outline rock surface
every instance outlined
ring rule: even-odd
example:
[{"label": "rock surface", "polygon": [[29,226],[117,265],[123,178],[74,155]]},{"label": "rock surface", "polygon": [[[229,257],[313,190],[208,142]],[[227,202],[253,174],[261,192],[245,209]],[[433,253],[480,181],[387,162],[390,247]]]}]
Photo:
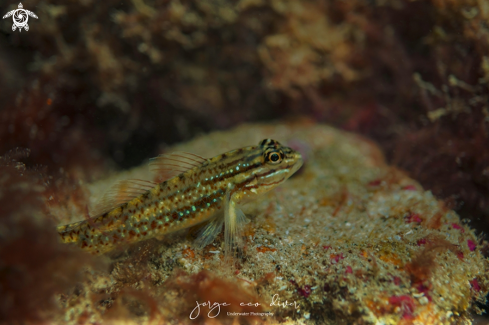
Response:
[{"label": "rock surface", "polygon": [[[488,264],[480,252],[479,241],[471,229],[441,202],[402,172],[386,164],[377,146],[366,139],[325,126],[299,123],[287,125],[245,125],[230,131],[212,133],[174,147],[169,151],[186,151],[210,157],[238,147],[257,144],[263,138],[273,138],[302,152],[305,157],[304,167],[282,186],[242,208],[252,222],[247,225],[245,247],[232,264],[223,260],[222,235],[212,244],[200,252],[193,247],[191,234],[179,233],[160,240],[154,239],[108,254],[111,265],[109,272],[86,272],[89,279],[78,289],[60,300],[63,308],[58,323],[108,322],[117,320],[129,324],[189,323],[224,324],[238,324],[260,322],[298,324],[464,324],[470,322],[470,313],[479,312],[476,302],[483,302],[489,287]],[[145,165],[90,185],[91,196],[96,198],[117,179],[136,178],[150,179]],[[230,303],[212,308],[198,304]]]}]

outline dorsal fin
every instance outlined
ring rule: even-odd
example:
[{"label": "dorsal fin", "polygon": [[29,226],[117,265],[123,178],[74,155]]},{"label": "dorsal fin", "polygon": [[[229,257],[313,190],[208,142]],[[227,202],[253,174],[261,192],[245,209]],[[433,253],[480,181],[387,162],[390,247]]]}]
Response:
[{"label": "dorsal fin", "polygon": [[110,187],[96,204],[90,214],[93,218],[116,208],[125,203],[130,201],[155,187],[157,184],[153,182],[144,180],[133,179],[131,180],[123,180],[116,183]]},{"label": "dorsal fin", "polygon": [[207,160],[203,157],[191,153],[183,152],[172,152],[174,153],[160,155],[157,157],[150,159],[149,166],[149,170],[154,176],[154,180],[156,183],[160,183],[164,181],[180,174],[188,170],[201,165]]}]

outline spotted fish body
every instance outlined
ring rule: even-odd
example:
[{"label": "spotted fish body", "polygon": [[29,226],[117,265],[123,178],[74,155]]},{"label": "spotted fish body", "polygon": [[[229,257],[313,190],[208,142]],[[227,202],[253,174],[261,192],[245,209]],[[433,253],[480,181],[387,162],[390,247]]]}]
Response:
[{"label": "spotted fish body", "polygon": [[[58,227],[62,242],[78,244],[82,249],[98,254],[106,252],[121,244],[132,243],[199,225],[201,229],[197,244],[202,247],[212,242],[225,225],[225,248],[228,253],[239,240],[239,229],[246,220],[238,205],[270,190],[283,182],[300,168],[302,161],[301,155],[288,147],[283,146],[275,140],[265,139],[257,146],[245,147],[208,159],[189,154],[177,154],[160,157],[162,161],[154,163],[153,170],[162,175],[169,171],[179,175],[158,183],[138,181],[127,183],[118,189],[118,201],[109,203],[116,206],[97,216],[80,222]],[[121,198],[131,198],[124,203],[120,203]],[[178,173],[187,167],[191,167],[184,172]]]}]

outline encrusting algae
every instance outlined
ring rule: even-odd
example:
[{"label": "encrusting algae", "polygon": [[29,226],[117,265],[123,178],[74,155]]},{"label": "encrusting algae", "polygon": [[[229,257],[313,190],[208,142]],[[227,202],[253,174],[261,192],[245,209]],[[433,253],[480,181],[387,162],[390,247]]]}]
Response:
[{"label": "encrusting algae", "polygon": [[257,146],[252,146],[234,150],[209,159],[193,154],[182,152],[159,156],[151,161],[150,168],[156,175],[156,180],[169,179],[159,183],[141,180],[127,180],[118,183],[105,195],[96,210],[103,213],[95,212],[96,217],[57,228],[64,243],[76,242],[82,248],[95,253],[102,253],[110,250],[119,243],[131,243],[202,224],[198,244],[203,247],[211,243],[225,225],[226,252],[230,253],[242,227],[246,221],[246,217],[237,205],[266,192],[281,184],[302,166],[302,159],[300,154],[274,140],[265,139]]},{"label": "encrusting algae", "polygon": [[[480,307],[489,289],[488,264],[481,251],[482,244],[471,229],[451,210],[402,172],[385,164],[382,154],[374,144],[363,138],[328,127],[304,123],[290,125],[246,125],[228,132],[215,132],[171,148],[175,152],[187,151],[200,155],[214,155],[264,139],[274,138],[300,152],[304,160],[304,167],[290,179],[275,190],[258,196],[242,208],[251,221],[244,228],[244,243],[232,266],[225,262],[226,238],[222,234],[202,249],[196,249],[192,238],[178,232],[159,240],[154,238],[130,245],[126,251],[117,250],[105,257],[113,263],[109,272],[95,271],[77,289],[60,299],[61,313],[52,320],[60,324],[100,323],[120,321],[126,324],[229,324],[233,323],[308,324],[471,324],[472,313],[481,313]],[[113,176],[108,179],[88,186],[94,198],[100,197],[109,184],[126,179],[151,179],[147,167],[143,166]]]}]

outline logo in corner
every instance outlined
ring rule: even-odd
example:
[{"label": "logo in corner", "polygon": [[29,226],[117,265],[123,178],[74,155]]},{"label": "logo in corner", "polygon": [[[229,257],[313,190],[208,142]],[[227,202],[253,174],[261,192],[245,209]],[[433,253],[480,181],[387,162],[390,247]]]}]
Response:
[{"label": "logo in corner", "polygon": [[27,31],[29,30],[28,21],[28,17],[30,16],[34,18],[38,19],[38,16],[31,11],[23,9],[23,7],[22,3],[19,3],[18,8],[9,12],[3,16],[3,19],[7,18],[11,16],[13,17],[13,21],[12,30],[14,31],[18,28],[20,33],[22,29],[23,28]]}]

